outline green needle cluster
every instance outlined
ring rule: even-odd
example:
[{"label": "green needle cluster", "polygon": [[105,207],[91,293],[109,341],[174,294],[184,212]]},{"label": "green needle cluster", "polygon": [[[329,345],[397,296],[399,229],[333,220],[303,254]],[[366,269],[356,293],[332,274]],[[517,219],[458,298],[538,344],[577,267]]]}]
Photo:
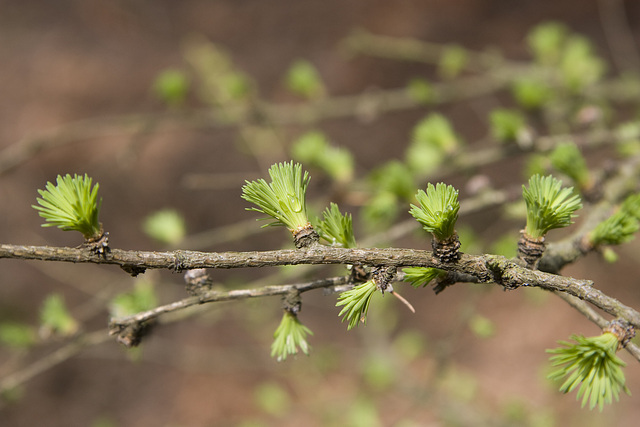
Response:
[{"label": "green needle cluster", "polygon": [[608,218],[597,225],[589,235],[589,242],[595,247],[602,245],[616,245],[627,242],[633,239],[635,234],[640,228],[640,194],[635,194],[627,197],[621,205],[619,209]]},{"label": "green needle cluster", "polygon": [[622,367],[627,365],[615,355],[618,345],[618,337],[610,332],[606,332],[601,335],[594,337],[572,336],[575,344],[564,341],[559,341],[564,347],[546,351],[555,355],[550,358],[553,367],[562,366],[549,375],[549,379],[558,380],[568,377],[560,387],[561,392],[568,393],[578,388],[577,399],[582,398],[582,408],[589,400],[589,408],[592,409],[597,406],[601,412],[605,403],[610,404],[613,397],[617,402],[621,390],[628,394],[631,394],[625,384],[625,379]]},{"label": "green needle cluster", "polygon": [[636,218],[627,214],[627,213],[621,210],[612,215],[607,219],[596,226],[589,236],[590,243],[595,247],[602,245],[616,245],[627,242],[633,239],[634,235],[640,228],[640,224]]},{"label": "green needle cluster", "polygon": [[444,275],[446,275],[446,271],[437,268],[425,267],[408,267],[403,269],[404,274],[405,272],[404,281],[410,283],[415,289],[421,286],[425,287],[433,280]]},{"label": "green needle cluster", "polygon": [[439,183],[435,186],[429,182],[427,187],[427,191],[419,190],[416,196],[420,206],[411,204],[410,214],[420,222],[425,230],[433,234],[438,241],[445,241],[454,235],[456,223],[460,206],[458,200],[458,191],[451,186],[443,183]]},{"label": "green needle cluster", "polygon": [[551,162],[554,168],[570,177],[577,186],[582,189],[588,188],[591,180],[590,174],[586,162],[579,149],[573,142],[565,142],[559,144],[550,155]]},{"label": "green needle cluster", "polygon": [[306,339],[307,335],[313,335],[312,331],[301,323],[298,319],[296,315],[288,311],[285,311],[280,324],[274,334],[274,340],[271,347],[271,357],[276,357],[278,361],[286,360],[287,356],[297,354],[299,349],[307,356],[310,348]]},{"label": "green needle cluster", "polygon": [[307,172],[302,173],[302,165],[292,162],[275,164],[268,170],[272,182],[268,183],[263,179],[251,182],[247,181],[242,190],[242,198],[258,206],[246,209],[264,213],[276,220],[266,225],[284,225],[294,234],[301,230],[309,227],[306,209],[305,194],[310,178]]},{"label": "green needle cluster", "polygon": [[536,174],[529,179],[529,188],[523,186],[523,196],[525,200],[527,209],[527,220],[525,230],[525,234],[530,237],[536,239],[544,237],[549,230],[559,228],[565,227],[572,224],[573,213],[583,206],[578,195],[573,194],[573,187],[569,188],[562,188],[562,182],[550,175],[545,177]]},{"label": "green needle cluster", "polygon": [[68,174],[63,177],[58,174],[55,185],[48,181],[45,190],[37,190],[41,197],[36,199],[39,206],[33,205],[32,206],[46,222],[43,227],[55,226],[64,230],[73,230],[81,232],[86,240],[99,238],[102,234],[102,228],[98,219],[101,203],[98,199],[98,193],[99,183],[92,187],[92,179],[86,175],[82,176]]},{"label": "green needle cluster", "polygon": [[329,207],[323,212],[323,220],[319,221],[316,228],[321,237],[325,240],[331,243],[331,245],[346,248],[356,248],[356,243],[353,231],[352,218],[349,213],[342,215],[337,204],[331,203]]},{"label": "green needle cluster", "polygon": [[361,322],[366,322],[366,318],[370,302],[373,295],[377,288],[377,284],[372,280],[362,283],[347,291],[341,293],[338,298],[337,307],[344,306],[338,316],[344,316],[342,321],[348,320],[348,331],[355,327]]}]

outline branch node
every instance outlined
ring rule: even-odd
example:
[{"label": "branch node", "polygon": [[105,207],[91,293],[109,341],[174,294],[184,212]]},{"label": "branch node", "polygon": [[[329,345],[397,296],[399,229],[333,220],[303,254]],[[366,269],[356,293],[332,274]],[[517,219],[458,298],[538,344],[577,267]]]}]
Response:
[{"label": "branch node", "polygon": [[123,270],[129,274],[133,277],[137,277],[139,274],[143,274],[146,272],[146,268],[133,265],[122,265],[121,268]]},{"label": "branch node", "polygon": [[300,292],[297,288],[293,287],[283,296],[282,304],[282,308],[287,312],[295,316],[300,312],[301,308],[301,299]]},{"label": "branch node", "polygon": [[174,271],[179,273],[183,271],[188,268],[189,262],[188,258],[185,255],[182,250],[175,250],[174,253]]},{"label": "branch node", "polygon": [[546,248],[544,237],[535,238],[528,236],[524,230],[521,232],[521,236],[518,242],[518,258],[524,261],[529,269],[536,270],[539,262]]},{"label": "branch node", "polygon": [[128,348],[137,347],[141,342],[143,337],[150,333],[151,325],[145,322],[136,322],[128,324],[119,324],[112,320],[109,326],[109,336],[116,336],[116,340]]},{"label": "branch node", "polygon": [[309,247],[314,245],[319,242],[319,236],[310,223],[307,223],[305,226],[299,229],[294,232],[294,243],[297,249]]},{"label": "branch node", "polygon": [[383,295],[385,291],[393,292],[393,287],[392,289],[391,283],[395,278],[398,269],[394,266],[388,267],[377,267],[373,269],[372,276],[378,290],[380,290]]},{"label": "branch node", "polygon": [[609,332],[615,335],[618,339],[618,351],[622,348],[627,346],[631,339],[635,338],[635,331],[634,327],[627,322],[621,319],[613,319],[606,328],[603,329],[603,332]]},{"label": "branch node", "polygon": [[440,240],[434,236],[431,243],[433,251],[433,257],[441,263],[447,263],[456,262],[460,259],[461,255],[459,251],[461,244],[458,235],[455,231],[451,236],[444,240]]},{"label": "branch node", "polygon": [[106,259],[107,255],[111,252],[108,241],[109,233],[107,232],[102,232],[99,236],[86,239],[84,243],[80,247],[89,249],[92,253],[101,256]]}]

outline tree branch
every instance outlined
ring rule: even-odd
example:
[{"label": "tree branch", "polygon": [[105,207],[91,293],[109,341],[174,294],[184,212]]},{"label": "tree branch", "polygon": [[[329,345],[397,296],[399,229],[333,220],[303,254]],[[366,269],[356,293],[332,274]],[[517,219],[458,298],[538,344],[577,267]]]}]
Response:
[{"label": "tree branch", "polygon": [[515,289],[521,286],[539,287],[546,290],[564,292],[586,301],[614,316],[624,319],[636,328],[640,328],[640,313],[593,287],[593,282],[528,269],[502,256],[490,255],[473,255],[463,254],[459,262],[443,263],[433,258],[431,251],[397,248],[375,249],[347,249],[316,245],[306,249],[244,252],[201,252],[180,250],[163,252],[113,250],[103,256],[93,254],[90,250],[78,248],[8,245],[3,243],[0,247],[0,258],[32,259],[45,261],[82,262],[101,264],[116,264],[135,275],[147,269],[168,269],[178,271],[197,268],[239,268],[310,264],[341,264],[400,267],[407,266],[432,267],[473,276],[481,283],[496,283],[508,289]]}]

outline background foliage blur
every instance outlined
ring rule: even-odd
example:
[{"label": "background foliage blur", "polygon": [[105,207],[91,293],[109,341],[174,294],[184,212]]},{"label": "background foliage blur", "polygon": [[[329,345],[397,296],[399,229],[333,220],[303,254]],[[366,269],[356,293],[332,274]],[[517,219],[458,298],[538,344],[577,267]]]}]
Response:
[{"label": "background foliage blur", "polygon": [[[630,1],[350,1],[92,1],[0,1],[0,88],[0,213],[1,242],[76,246],[75,236],[40,227],[41,220],[31,208],[39,188],[59,174],[87,173],[101,184],[102,216],[112,247],[130,249],[264,250],[291,246],[283,230],[262,229],[239,196],[244,180],[264,177],[270,164],[293,157],[311,170],[311,208],[319,215],[329,200],[364,216],[355,236],[363,247],[373,232],[408,218],[408,200],[433,172],[469,147],[490,146],[498,141],[526,144],[539,132],[572,132],[585,123],[593,129],[638,119],[638,103],[606,103],[588,88],[609,76],[639,72],[640,4]],[[415,316],[391,298],[376,298],[366,326],[348,332],[339,319],[334,297],[312,292],[304,296],[301,317],[313,332],[311,354],[278,362],[270,357],[271,338],[282,314],[278,298],[203,306],[197,315],[162,324],[139,350],[127,351],[111,340],[87,348],[8,393],[0,407],[1,425],[102,426],[234,426],[307,425],[312,426],[633,425],[640,415],[635,395],[598,413],[581,410],[573,395],[562,396],[546,378],[550,368],[545,350],[573,333],[597,335],[598,329],[559,300],[534,289],[510,292],[479,285],[456,285],[435,297],[430,289],[399,289],[417,309]],[[3,261],[0,283],[0,316],[5,344],[0,350],[0,378],[53,355],[72,334],[104,329],[110,310],[132,310],[185,297],[181,275],[152,271],[135,280],[108,266],[68,265]],[[594,280],[600,288],[635,308],[640,302],[634,281],[638,246],[633,242],[616,250],[619,262],[612,265],[593,255],[563,273]],[[514,250],[521,219],[509,219],[495,206],[461,218],[458,232],[466,252]],[[438,170],[438,178],[461,188],[461,205],[477,186],[519,187],[533,169],[551,167],[544,158],[537,164],[520,157],[458,173],[458,164]],[[341,269],[295,269],[214,271],[216,286],[230,288],[277,284],[343,273]],[[505,86],[506,61],[522,64],[535,60],[559,66],[562,79],[550,94],[532,78]],[[435,60],[407,61],[412,49],[384,51],[386,39],[375,39],[367,53],[367,35],[409,38],[434,43]],[[535,25],[551,21],[563,23],[565,29],[547,33],[573,36],[562,58],[554,56],[554,40],[529,38]],[[370,244],[428,248],[425,235],[418,232],[369,240]],[[640,393],[640,374],[632,359],[620,354],[630,364],[625,371],[631,392]],[[588,163],[596,166],[615,154],[605,147],[589,152]],[[337,97],[344,100],[325,109],[312,108]],[[634,94],[623,85],[620,97]]]}]

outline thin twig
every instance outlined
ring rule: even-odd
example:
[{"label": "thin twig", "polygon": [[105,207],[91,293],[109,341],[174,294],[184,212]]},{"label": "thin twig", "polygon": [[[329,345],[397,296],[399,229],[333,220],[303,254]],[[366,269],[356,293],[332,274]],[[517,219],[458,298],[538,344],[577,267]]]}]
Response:
[{"label": "thin twig", "polygon": [[[553,292],[559,297],[586,317],[590,321],[597,325],[602,329],[606,328],[610,322],[598,313],[585,302],[575,297],[565,293],[559,292]],[[631,342],[630,342],[624,347],[636,360],[640,361],[640,347]]]},{"label": "thin twig", "polygon": [[161,252],[113,250],[103,256],[97,255],[86,249],[42,246],[25,246],[0,244],[0,258],[31,259],[44,261],[79,262],[119,265],[127,271],[141,272],[145,269],[168,269],[176,271],[198,268],[239,268],[310,264],[342,264],[397,267],[409,266],[432,267],[473,276],[481,283],[496,283],[509,289],[525,286],[538,287],[548,290],[566,292],[593,304],[605,312],[624,319],[634,326],[640,328],[640,313],[593,287],[593,282],[527,269],[504,257],[493,255],[473,255],[463,254],[459,261],[454,263],[443,263],[433,258],[431,251],[399,248],[346,249],[319,245],[299,250],[287,250],[240,252],[218,252],[174,251]]}]

